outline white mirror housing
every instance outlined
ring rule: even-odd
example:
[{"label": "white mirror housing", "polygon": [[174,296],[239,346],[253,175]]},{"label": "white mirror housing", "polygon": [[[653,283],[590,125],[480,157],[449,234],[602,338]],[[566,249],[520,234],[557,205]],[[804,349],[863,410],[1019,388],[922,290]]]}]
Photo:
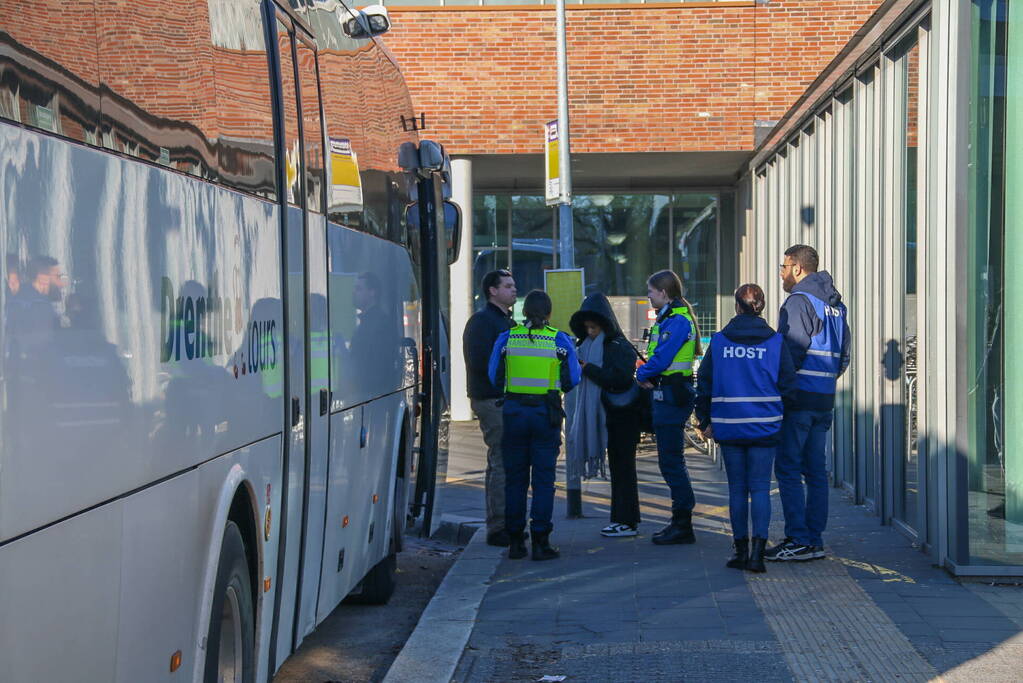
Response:
[{"label": "white mirror housing", "polygon": [[341,14],[341,21],[343,32],[351,38],[367,38],[383,34],[389,30],[391,25],[387,9],[381,5],[372,5],[360,10],[349,10]]}]

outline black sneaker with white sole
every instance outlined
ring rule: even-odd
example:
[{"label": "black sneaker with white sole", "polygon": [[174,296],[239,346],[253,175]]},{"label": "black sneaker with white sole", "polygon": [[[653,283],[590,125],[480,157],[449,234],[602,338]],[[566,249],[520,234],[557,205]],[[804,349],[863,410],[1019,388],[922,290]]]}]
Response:
[{"label": "black sneaker with white sole", "polygon": [[776,544],[768,547],[765,552],[765,559],[768,560],[773,561],[775,556],[779,551],[793,540],[791,537],[785,537],[783,540]]},{"label": "black sneaker with white sole", "polygon": [[822,559],[826,557],[826,552],[823,546],[809,546],[812,555],[811,559]]},{"label": "black sneaker with white sole", "polygon": [[601,535],[608,537],[625,537],[636,536],[638,532],[635,527],[620,523],[612,523],[601,530]]},{"label": "black sneaker with white sole", "polygon": [[789,540],[772,549],[774,554],[765,555],[765,559],[769,561],[805,561],[815,559],[814,548],[791,540]]}]

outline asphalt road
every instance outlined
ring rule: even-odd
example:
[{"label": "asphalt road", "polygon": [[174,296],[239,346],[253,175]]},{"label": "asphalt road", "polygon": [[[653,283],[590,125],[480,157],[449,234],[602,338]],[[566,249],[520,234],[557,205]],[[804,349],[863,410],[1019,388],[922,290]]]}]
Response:
[{"label": "asphalt road", "polygon": [[398,556],[398,580],[395,592],[388,604],[381,606],[366,606],[343,603],[306,638],[299,650],[288,659],[274,678],[275,683],[377,682],[382,679],[418,622],[420,616],[460,551],[459,547],[441,542],[406,536],[404,549]]}]

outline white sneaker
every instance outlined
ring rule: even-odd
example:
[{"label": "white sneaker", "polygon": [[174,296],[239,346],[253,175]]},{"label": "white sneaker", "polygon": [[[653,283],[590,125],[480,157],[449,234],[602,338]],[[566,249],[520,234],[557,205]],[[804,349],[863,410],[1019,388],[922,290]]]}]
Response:
[{"label": "white sneaker", "polygon": [[616,523],[612,523],[601,530],[601,535],[608,537],[621,537],[636,536],[638,533],[635,527],[624,524]]}]

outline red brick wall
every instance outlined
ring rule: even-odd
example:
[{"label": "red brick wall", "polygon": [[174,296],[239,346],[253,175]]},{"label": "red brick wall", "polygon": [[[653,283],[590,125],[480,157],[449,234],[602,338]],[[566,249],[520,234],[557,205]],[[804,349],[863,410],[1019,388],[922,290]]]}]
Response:
[{"label": "red brick wall", "polygon": [[[767,4],[728,4],[671,8],[581,8],[568,11],[568,40],[573,152],[602,152],[745,150],[753,148],[755,119],[777,120],[880,4],[879,0],[772,0]],[[426,111],[431,135],[454,153],[534,153],[542,151],[543,122],[556,118],[556,61],[554,9],[409,11],[391,7],[393,27],[384,40],[402,66],[418,111]]]}]

